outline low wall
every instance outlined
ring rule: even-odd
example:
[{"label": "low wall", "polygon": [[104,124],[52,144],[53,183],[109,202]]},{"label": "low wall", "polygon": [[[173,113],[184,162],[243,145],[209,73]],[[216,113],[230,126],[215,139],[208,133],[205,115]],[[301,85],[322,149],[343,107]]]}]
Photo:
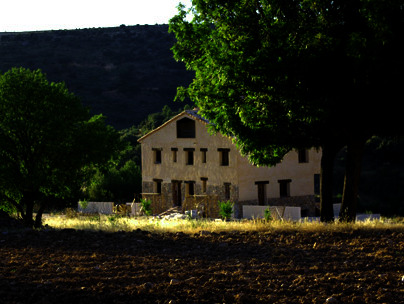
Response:
[{"label": "low wall", "polygon": [[266,209],[270,209],[271,217],[276,220],[282,220],[280,219],[286,220],[297,221],[301,219],[301,207],[281,206],[267,206],[247,205],[243,205],[243,218],[251,219],[256,218],[264,218],[265,212]]},{"label": "low wall", "polygon": [[113,212],[114,203],[112,202],[88,202],[82,203],[84,202],[79,202],[78,205],[78,211],[84,213],[95,213],[108,214],[112,214]]},{"label": "low wall", "polygon": [[141,203],[140,203],[129,202],[125,204],[131,208],[131,215],[136,216],[140,215],[140,213]]},{"label": "low wall", "polygon": [[[266,206],[260,206],[265,208],[269,206],[276,206],[301,207],[301,216],[317,216],[319,212],[320,208],[319,202],[316,202],[315,197],[311,195],[305,196],[300,196],[277,198],[268,198],[267,201]],[[243,206],[247,205],[248,206],[258,206],[258,200],[249,200],[247,201],[242,201],[236,202],[235,207],[235,214],[239,217],[245,218],[243,211]]]}]

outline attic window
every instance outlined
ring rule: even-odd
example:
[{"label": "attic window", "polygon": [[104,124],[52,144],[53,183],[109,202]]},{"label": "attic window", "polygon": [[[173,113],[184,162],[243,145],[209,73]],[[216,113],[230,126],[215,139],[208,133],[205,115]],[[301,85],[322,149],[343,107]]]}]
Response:
[{"label": "attic window", "polygon": [[191,119],[187,118],[182,118],[184,119],[181,119],[176,122],[177,132],[177,138],[195,138],[195,121]]}]

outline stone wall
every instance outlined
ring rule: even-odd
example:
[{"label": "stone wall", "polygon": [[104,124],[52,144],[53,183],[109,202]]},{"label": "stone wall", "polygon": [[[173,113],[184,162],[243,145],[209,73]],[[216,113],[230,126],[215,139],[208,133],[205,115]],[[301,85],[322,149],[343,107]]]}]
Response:
[{"label": "stone wall", "polygon": [[[229,200],[233,202],[237,202],[239,193],[239,187],[233,184],[230,185],[230,199],[226,199],[225,192],[225,185],[207,185],[206,193],[202,193],[202,185],[199,181],[195,183],[194,189],[195,195],[186,195],[186,186],[185,182],[181,182],[181,193],[182,209],[183,211],[190,210],[197,210],[203,213],[208,217],[219,217],[218,209],[219,210],[218,206],[219,202]],[[142,186],[142,198],[150,199],[152,202],[153,214],[161,213],[174,206],[172,191],[172,183],[161,183],[161,194],[154,193],[154,182],[143,181]],[[239,213],[236,209],[234,216],[237,217]],[[201,210],[203,205],[204,210]]]},{"label": "stone wall", "polygon": [[172,207],[172,202],[167,200],[165,196],[157,193],[142,193],[142,199],[146,199],[151,201],[151,205],[152,213],[153,215],[162,213],[163,212]]},{"label": "stone wall", "polygon": [[[218,217],[218,206],[219,202],[229,200],[234,203],[234,218],[243,218],[243,205],[258,205],[258,200],[252,200],[238,201],[239,193],[239,186],[232,184],[230,186],[230,199],[225,198],[225,185],[207,185],[206,193],[202,193],[202,186],[200,182],[196,182],[194,190],[196,195],[189,196],[185,194],[185,184],[183,181],[181,184],[182,207],[183,211],[188,210],[200,210],[196,207],[200,205],[205,207],[204,215],[210,217]],[[143,191],[142,198],[148,197],[152,201],[153,213],[156,214],[163,212],[174,206],[172,195],[172,183],[162,183],[161,188],[162,193],[158,194],[154,193],[154,182],[143,181]],[[313,195],[307,195],[305,196],[296,196],[277,198],[268,198],[266,205],[273,206],[280,206],[301,207],[303,217],[308,216],[318,216],[320,206]]]},{"label": "stone wall", "polygon": [[183,201],[182,208],[183,211],[192,210],[197,210],[198,215],[203,217],[214,218],[219,217],[219,197],[216,195],[194,195],[190,196],[186,196],[185,200]]}]

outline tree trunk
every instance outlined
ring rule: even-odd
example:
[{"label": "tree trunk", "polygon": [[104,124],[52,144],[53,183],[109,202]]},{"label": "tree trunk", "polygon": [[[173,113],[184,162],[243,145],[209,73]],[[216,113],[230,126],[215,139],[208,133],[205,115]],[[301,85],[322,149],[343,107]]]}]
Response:
[{"label": "tree trunk", "polygon": [[353,139],[348,142],[347,148],[346,169],[345,174],[343,194],[341,209],[340,214],[340,222],[355,222],[356,218],[357,205],[358,197],[358,193],[360,178],[363,154],[366,141],[365,139]]},{"label": "tree trunk", "polygon": [[36,228],[41,228],[42,226],[42,217],[45,207],[42,203],[41,206],[38,211],[36,215],[34,226]]},{"label": "tree trunk", "polygon": [[334,220],[333,207],[333,179],[334,163],[335,157],[339,150],[339,147],[336,145],[329,144],[322,147],[321,169],[320,184],[320,218],[321,222],[331,222]]},{"label": "tree trunk", "polygon": [[26,227],[28,227],[33,228],[34,226],[33,211],[35,198],[36,196],[34,192],[30,191],[24,191],[23,194],[22,199],[21,197],[20,205],[25,212],[22,213],[23,222]]}]

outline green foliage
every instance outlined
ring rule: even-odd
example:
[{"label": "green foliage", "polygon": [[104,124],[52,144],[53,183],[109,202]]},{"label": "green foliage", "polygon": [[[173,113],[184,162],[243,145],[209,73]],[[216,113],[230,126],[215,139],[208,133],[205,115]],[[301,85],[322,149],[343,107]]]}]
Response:
[{"label": "green foliage", "polygon": [[228,220],[230,219],[234,211],[233,212],[234,203],[233,203],[230,201],[226,201],[224,202],[219,202],[219,214],[223,219]]},{"label": "green foliage", "polygon": [[66,208],[64,212],[67,219],[71,219],[80,217],[79,216],[79,214],[75,209],[71,208]]},{"label": "green foliage", "polygon": [[[177,98],[189,97],[200,109],[200,113],[214,124],[210,127],[233,138],[241,152],[253,163],[259,165],[276,165],[290,149],[321,147],[323,152],[322,173],[321,218],[332,221],[332,201],[329,189],[332,158],[343,146],[347,145],[349,155],[346,167],[346,179],[342,211],[349,207],[349,217],[354,219],[360,172],[360,166],[363,143],[375,134],[402,135],[400,111],[392,111],[396,106],[396,96],[401,96],[400,87],[404,80],[402,71],[404,67],[404,45],[401,38],[404,34],[404,12],[401,0],[382,1],[374,0],[342,1],[313,0],[291,1],[284,0],[254,1],[194,0],[188,13],[181,4],[177,15],[170,20],[169,29],[176,35],[177,41],[173,48],[174,57],[196,73],[193,82],[186,88],[179,88]],[[190,22],[188,16],[190,12],[193,17]]]},{"label": "green foliage", "polygon": [[[175,58],[184,62],[188,68],[197,73],[191,86],[179,90],[179,98],[189,96],[201,110],[202,114],[212,122],[221,133],[234,136],[242,153],[246,154],[252,162],[262,165],[275,165],[291,148],[321,146],[331,138],[347,143],[347,138],[359,135],[364,136],[387,129],[391,132],[398,132],[398,115],[387,123],[379,123],[381,117],[391,117],[394,104],[393,92],[397,95],[403,76],[399,72],[404,65],[401,54],[404,50],[399,38],[404,34],[404,14],[401,1],[394,0],[381,3],[377,0],[365,1],[286,1],[282,0],[260,1],[248,1],[194,0],[192,8],[193,19],[189,21],[185,8],[180,5],[178,15],[170,20],[170,31],[176,35],[177,41],[173,48]],[[389,105],[379,106],[381,100],[390,100]],[[358,128],[358,117],[366,127]]]},{"label": "green foliage", "polygon": [[[120,149],[120,141],[117,132],[111,127],[105,125],[105,118],[101,115],[90,117],[88,110],[83,107],[79,99],[67,90],[63,83],[50,83],[40,70],[34,71],[21,68],[14,68],[0,76],[0,190],[2,200],[15,207],[27,226],[41,226],[41,217],[43,212],[47,207],[62,203],[77,193],[82,181],[86,179],[89,171],[85,168],[106,164]],[[34,206],[38,206],[35,224],[32,217]]]},{"label": "green foliage", "polygon": [[6,200],[2,201],[0,201],[0,212],[1,210],[3,211],[10,215],[13,214],[15,214],[17,211],[16,207]]},{"label": "green foliage", "polygon": [[266,221],[270,221],[273,220],[270,209],[268,208],[267,207],[264,211],[264,217]]},{"label": "green foliage", "polygon": [[79,205],[82,210],[85,210],[88,206],[88,200],[79,200]]},{"label": "green foliage", "polygon": [[128,202],[133,200],[135,193],[141,193],[141,171],[139,166],[132,160],[128,160],[122,167],[112,167],[106,170],[97,169],[88,186],[85,187],[84,194],[89,200],[96,201],[105,201]]},{"label": "green foliage", "polygon": [[151,201],[148,199],[141,199],[141,210],[144,214],[148,216],[152,215]]}]

